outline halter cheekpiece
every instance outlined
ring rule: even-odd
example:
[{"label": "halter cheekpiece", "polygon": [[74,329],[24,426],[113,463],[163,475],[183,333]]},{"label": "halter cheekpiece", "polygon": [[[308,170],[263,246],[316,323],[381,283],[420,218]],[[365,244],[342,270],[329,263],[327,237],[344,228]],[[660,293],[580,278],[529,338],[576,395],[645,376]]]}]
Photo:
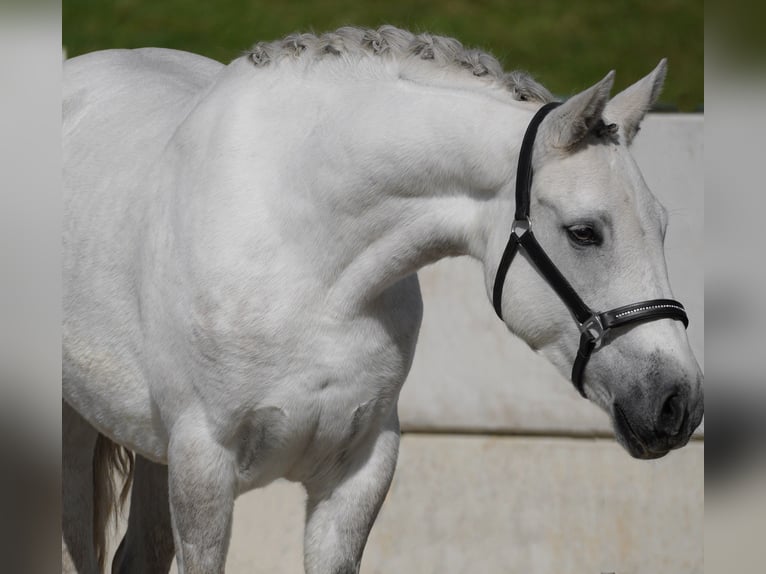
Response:
[{"label": "halter cheekpiece", "polygon": [[654,299],[631,304],[600,313],[593,312],[584,302],[548,256],[533,234],[532,227],[529,217],[531,184],[533,175],[532,164],[533,147],[538,128],[545,116],[561,103],[551,102],[540,108],[529,123],[523,139],[517,168],[515,217],[511,229],[510,236],[497,270],[493,291],[493,307],[502,321],[502,294],[506,276],[511,263],[519,248],[524,249],[536,268],[570,310],[578,324],[581,334],[580,343],[570,379],[581,395],[585,397],[583,382],[585,367],[593,351],[599,347],[613,328],[667,318],[682,321],[688,328],[688,318],[682,303],[669,299]]}]

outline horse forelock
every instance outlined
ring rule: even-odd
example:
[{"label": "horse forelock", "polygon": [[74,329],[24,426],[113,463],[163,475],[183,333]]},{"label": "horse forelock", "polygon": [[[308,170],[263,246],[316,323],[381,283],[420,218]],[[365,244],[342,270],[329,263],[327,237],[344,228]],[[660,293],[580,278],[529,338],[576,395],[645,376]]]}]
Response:
[{"label": "horse forelock", "polygon": [[259,42],[243,54],[254,66],[261,68],[276,66],[281,62],[298,60],[309,65],[332,58],[345,60],[350,66],[364,58],[379,57],[381,62],[392,59],[403,64],[423,63],[415,66],[408,65],[405,77],[427,83],[430,78],[442,77],[444,71],[475,78],[482,85],[499,86],[510,93],[514,100],[546,103],[553,100],[551,93],[528,73],[523,71],[505,72],[497,59],[491,55],[480,50],[466,48],[456,39],[427,33],[417,34],[385,24],[376,30],[353,27],[345,27],[319,35],[308,33],[295,33],[273,42]]}]

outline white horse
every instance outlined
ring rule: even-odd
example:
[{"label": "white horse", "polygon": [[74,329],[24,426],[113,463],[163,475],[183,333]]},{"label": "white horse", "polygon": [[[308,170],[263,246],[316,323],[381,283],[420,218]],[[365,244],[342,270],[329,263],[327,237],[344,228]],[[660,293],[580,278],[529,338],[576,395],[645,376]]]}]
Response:
[{"label": "white horse", "polygon": [[[138,454],[130,526],[113,566],[116,572],[166,571],[175,552],[180,573],[223,572],[236,496],[281,477],[304,484],[307,494],[304,558],[306,573],[357,573],[366,539],[391,481],[400,440],[396,403],[413,358],[423,308],[415,271],[442,257],[468,255],[482,262],[489,296],[514,217],[514,181],[522,136],[535,111],[552,97],[525,73],[504,74],[494,59],[449,39],[384,27],[377,31],[346,28],[322,36],[298,35],[256,48],[225,66],[194,54],[158,49],[100,51],[66,61],[64,89],[65,227],[64,244],[64,536],[79,571],[96,572],[103,557],[104,496],[111,496],[109,462],[131,467],[116,444]],[[610,100],[613,73],[555,109],[542,121],[534,146],[531,222],[545,251],[589,305],[604,309],[648,298],[671,296],[663,252],[667,213],[649,191],[628,149],[643,117],[657,97],[666,72],[663,61],[650,75]],[[584,394],[613,417],[618,439],[635,457],[657,457],[685,444],[703,416],[701,374],[680,321],[659,320],[625,329],[600,345],[584,372]],[[507,327],[569,376],[581,333],[570,312],[525,254],[516,257],[504,282],[501,305]]]}]

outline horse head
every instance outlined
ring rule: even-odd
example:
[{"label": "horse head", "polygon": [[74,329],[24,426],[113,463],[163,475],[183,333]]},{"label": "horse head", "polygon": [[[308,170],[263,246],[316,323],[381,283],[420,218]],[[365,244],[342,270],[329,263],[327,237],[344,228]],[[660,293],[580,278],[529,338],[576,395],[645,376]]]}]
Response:
[{"label": "horse head", "polygon": [[[522,241],[504,282],[501,276],[499,300],[496,293],[495,307],[510,329],[551,361],[567,378],[571,376],[583,395],[610,414],[618,440],[634,458],[657,458],[685,444],[703,417],[702,375],[685,332],[686,314],[672,298],[663,246],[668,217],[665,209],[649,190],[629,149],[644,116],[658,96],[667,70],[664,59],[651,74],[609,100],[614,73],[546,113],[531,146],[528,224],[544,254],[537,257]],[[639,302],[628,314],[647,314],[643,322],[621,323],[604,335],[597,313],[585,320],[554,284],[569,283],[587,311],[613,309]],[[593,347],[592,356],[578,375],[572,369],[586,341]],[[547,274],[538,258],[546,256],[557,270],[559,280]],[[489,287],[496,278],[496,262],[485,272]],[[519,237],[530,231],[513,230]],[[508,227],[495,232],[508,235]]]}]

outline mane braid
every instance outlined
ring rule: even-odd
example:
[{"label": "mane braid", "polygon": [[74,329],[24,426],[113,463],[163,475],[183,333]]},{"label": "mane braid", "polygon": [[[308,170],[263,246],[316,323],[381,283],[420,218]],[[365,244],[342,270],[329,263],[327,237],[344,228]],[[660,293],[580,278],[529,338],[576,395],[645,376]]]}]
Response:
[{"label": "mane braid", "polygon": [[296,33],[272,42],[259,42],[243,54],[253,65],[260,68],[277,64],[284,60],[299,60],[311,63],[330,58],[342,58],[348,61],[359,60],[368,56],[392,59],[404,63],[421,62],[435,71],[444,70],[460,74],[469,73],[486,84],[498,86],[509,92],[514,100],[546,103],[554,100],[549,91],[524,71],[504,72],[498,60],[488,53],[475,49],[466,49],[457,39],[424,33],[418,35],[386,24],[376,30],[353,27],[344,27],[318,36],[310,33]]}]

